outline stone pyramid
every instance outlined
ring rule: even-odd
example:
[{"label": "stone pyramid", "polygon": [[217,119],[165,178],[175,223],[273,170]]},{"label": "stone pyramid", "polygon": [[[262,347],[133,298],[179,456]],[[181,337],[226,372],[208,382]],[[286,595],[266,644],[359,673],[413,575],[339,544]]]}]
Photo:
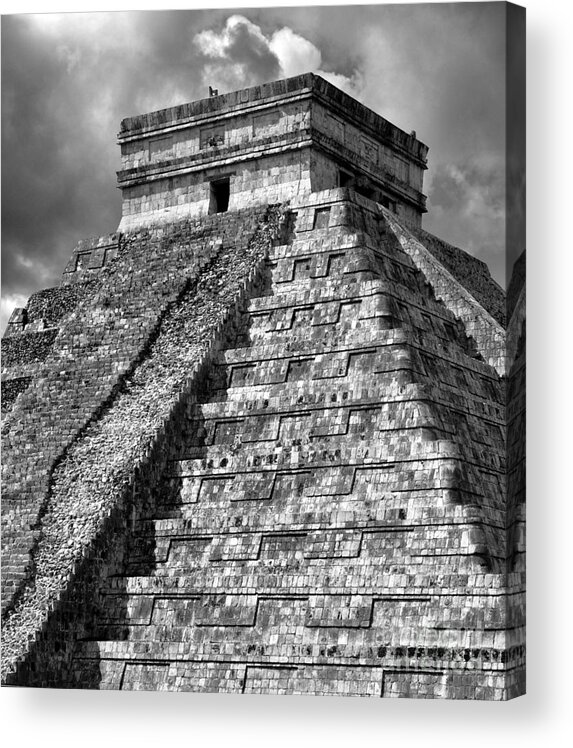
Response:
[{"label": "stone pyramid", "polygon": [[[5,486],[3,513],[3,679],[10,684],[62,687],[433,698],[508,699],[524,691],[523,532],[523,344],[516,342],[512,361],[506,360],[505,297],[482,263],[421,230],[425,146],[320,79],[312,74],[124,121],[122,129],[124,212],[118,233],[78,245],[60,287],[36,294],[13,318],[3,342]],[[520,338],[522,311],[510,317]],[[198,148],[184,154],[193,137]]]}]

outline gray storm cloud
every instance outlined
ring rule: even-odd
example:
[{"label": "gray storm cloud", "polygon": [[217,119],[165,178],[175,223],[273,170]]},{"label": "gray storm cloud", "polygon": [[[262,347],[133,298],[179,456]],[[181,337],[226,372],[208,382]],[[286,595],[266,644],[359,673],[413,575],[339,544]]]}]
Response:
[{"label": "gray storm cloud", "polygon": [[427,175],[430,211],[424,222],[427,229],[464,247],[489,262],[499,281],[503,282],[504,229],[499,185],[505,169],[504,114],[505,29],[503,4],[400,5],[269,8],[230,11],[216,10],[4,16],[2,22],[2,330],[9,310],[35,290],[55,284],[77,240],[114,231],[120,221],[120,195],[115,186],[115,171],[120,168],[116,138],[121,118],[205,97],[208,84],[225,91],[309,71],[316,71],[407,131],[414,129],[430,147],[430,169]]},{"label": "gray storm cloud", "polygon": [[439,224],[441,232],[433,232],[448,236],[452,243],[477,256],[488,264],[495,277],[503,277],[505,262],[503,247],[505,232],[505,182],[503,166],[497,159],[487,158],[481,160],[474,158],[455,163],[442,164],[436,168],[428,185],[428,206],[430,219],[424,223],[431,231],[433,223]]},{"label": "gray storm cloud", "polygon": [[223,29],[220,33],[210,29],[197,33],[194,38],[194,43],[207,62],[203,71],[203,79],[212,80],[216,86],[226,90],[242,87],[246,79],[258,83],[280,77],[282,72],[280,62],[259,27],[241,15],[234,15],[228,18]]}]

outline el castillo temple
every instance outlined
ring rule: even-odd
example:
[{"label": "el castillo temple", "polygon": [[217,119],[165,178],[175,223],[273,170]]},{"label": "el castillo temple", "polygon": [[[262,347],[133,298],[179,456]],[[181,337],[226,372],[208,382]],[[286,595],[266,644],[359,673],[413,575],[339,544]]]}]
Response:
[{"label": "el castillo temple", "polygon": [[2,342],[2,683],[34,687],[505,700],[525,691],[524,529],[525,475],[525,268],[523,256],[515,265],[507,293],[492,279],[485,263],[423,230],[428,146],[312,73],[122,120],[120,131],[122,220],[114,233],[78,242],[57,286],[38,292],[13,313]]}]

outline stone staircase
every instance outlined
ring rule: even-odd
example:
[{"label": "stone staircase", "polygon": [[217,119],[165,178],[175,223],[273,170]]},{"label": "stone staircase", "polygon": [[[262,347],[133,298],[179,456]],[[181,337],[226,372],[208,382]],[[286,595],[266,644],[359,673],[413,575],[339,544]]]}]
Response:
[{"label": "stone staircase", "polygon": [[332,191],[309,196],[291,208],[296,221],[291,243],[275,246],[268,261],[269,279],[265,295],[251,299],[235,348],[221,351],[197,400],[188,404],[186,423],[168,466],[149,495],[139,497],[122,572],[108,577],[101,591],[102,613],[90,638],[77,642],[68,686],[99,688],[503,699],[521,656],[516,628],[505,602],[503,493],[504,489],[504,418],[501,383],[494,369],[481,360],[464,328],[434,295],[431,287],[401,247],[373,202]]}]

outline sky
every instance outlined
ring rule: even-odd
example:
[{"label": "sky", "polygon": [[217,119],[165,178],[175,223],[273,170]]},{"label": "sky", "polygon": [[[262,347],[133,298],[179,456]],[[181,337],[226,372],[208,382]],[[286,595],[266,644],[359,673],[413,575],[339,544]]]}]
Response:
[{"label": "sky", "polygon": [[[57,284],[72,250],[80,239],[115,232],[121,216],[121,196],[115,182],[120,163],[116,138],[122,118],[206,97],[209,84],[221,93],[309,71],[317,72],[407,132],[413,130],[430,149],[423,190],[428,196],[428,214],[424,215],[423,228],[485,260],[498,283],[505,285],[506,63],[505,9],[503,3],[460,3],[450,4],[339,6],[13,15],[2,17],[2,268],[1,331],[14,307],[23,305],[31,292]],[[512,256],[523,250],[521,235],[510,238]]]}]

